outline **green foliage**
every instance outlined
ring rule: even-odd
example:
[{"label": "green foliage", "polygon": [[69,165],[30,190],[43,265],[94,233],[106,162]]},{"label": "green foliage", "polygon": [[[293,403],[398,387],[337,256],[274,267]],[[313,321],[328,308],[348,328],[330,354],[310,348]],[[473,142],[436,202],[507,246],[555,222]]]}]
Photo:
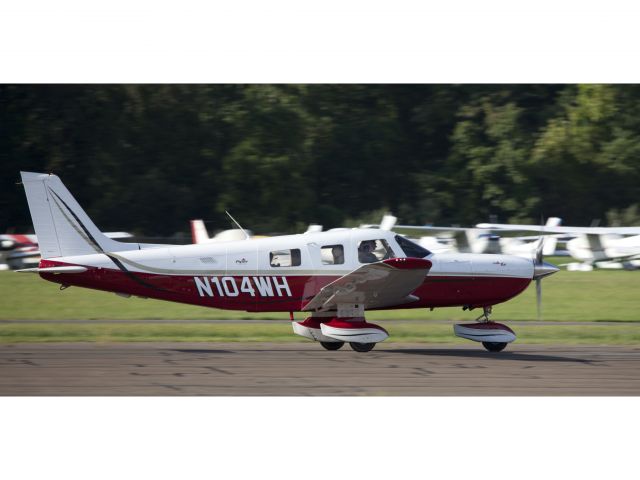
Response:
[{"label": "green foliage", "polygon": [[640,204],[636,203],[625,209],[613,209],[607,212],[607,220],[610,225],[621,226],[635,226],[640,225]]},{"label": "green foliage", "polygon": [[470,224],[495,216],[500,220],[539,222],[541,216],[559,215],[569,224],[587,224],[594,218],[606,218],[611,222],[637,222],[637,214],[621,213],[638,202],[640,179],[640,87],[633,85],[0,85],[0,159],[4,171],[0,179],[0,231],[32,228],[22,188],[15,184],[19,170],[53,171],[61,177],[102,230],[127,230],[146,235],[168,235],[188,229],[188,218],[206,218],[213,230],[230,227],[223,210],[229,210],[244,225],[260,233],[296,232],[312,221],[328,228],[355,222],[375,212],[393,211],[403,223]]}]

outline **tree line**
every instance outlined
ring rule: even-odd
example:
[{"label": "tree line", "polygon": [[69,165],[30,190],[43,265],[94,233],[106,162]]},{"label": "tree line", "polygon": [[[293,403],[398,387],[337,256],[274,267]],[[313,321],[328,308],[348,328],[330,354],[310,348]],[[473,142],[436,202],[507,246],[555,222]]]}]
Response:
[{"label": "tree line", "polygon": [[17,184],[20,170],[56,172],[102,230],[126,230],[145,235],[166,235],[187,231],[189,218],[205,218],[211,230],[231,228],[226,209],[247,228],[263,233],[303,231],[310,222],[332,227],[379,221],[383,213],[391,211],[405,224],[468,225],[490,220],[539,223],[541,216],[561,216],[566,224],[587,225],[595,218],[610,224],[640,224],[640,85],[338,85],[277,85],[0,85],[1,124],[0,231],[29,229],[31,224],[23,189]]}]

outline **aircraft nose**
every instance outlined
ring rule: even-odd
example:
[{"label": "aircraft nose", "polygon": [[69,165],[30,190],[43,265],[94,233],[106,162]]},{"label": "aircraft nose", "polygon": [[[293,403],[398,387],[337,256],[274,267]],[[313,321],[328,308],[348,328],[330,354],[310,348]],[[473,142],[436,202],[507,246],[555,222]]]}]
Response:
[{"label": "aircraft nose", "polygon": [[533,279],[537,280],[538,279],[551,275],[559,271],[559,268],[554,265],[547,262],[543,262],[534,264],[534,270]]}]

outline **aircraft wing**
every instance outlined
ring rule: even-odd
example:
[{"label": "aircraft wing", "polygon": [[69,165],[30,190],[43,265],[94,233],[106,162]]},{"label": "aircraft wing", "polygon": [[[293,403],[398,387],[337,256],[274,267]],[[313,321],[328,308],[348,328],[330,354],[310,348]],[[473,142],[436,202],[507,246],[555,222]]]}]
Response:
[{"label": "aircraft wing", "polygon": [[365,309],[375,308],[406,303],[417,300],[417,298],[410,295],[417,287],[421,285],[432,264],[429,260],[413,258],[394,258],[371,264],[367,264],[323,287],[303,309],[303,311],[324,311],[337,309],[338,304],[363,304]]},{"label": "aircraft wing", "polygon": [[414,236],[421,236],[427,233],[440,232],[466,232],[472,228],[456,227],[445,227],[423,226],[397,225],[392,228],[393,231],[404,235]]},{"label": "aircraft wing", "polygon": [[528,231],[546,234],[587,234],[600,235],[609,234],[632,235],[636,235],[640,234],[640,227],[581,227],[559,226],[540,226],[528,225],[506,224],[480,223],[475,226],[484,229],[511,231]]}]

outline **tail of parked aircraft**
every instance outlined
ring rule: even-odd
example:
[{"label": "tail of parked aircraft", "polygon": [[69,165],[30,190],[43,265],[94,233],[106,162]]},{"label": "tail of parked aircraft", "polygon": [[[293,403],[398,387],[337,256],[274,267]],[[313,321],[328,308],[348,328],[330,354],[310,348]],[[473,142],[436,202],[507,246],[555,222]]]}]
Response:
[{"label": "tail of parked aircraft", "polygon": [[207,243],[210,239],[207,231],[203,221],[204,220],[191,220],[192,243],[197,244],[203,243]]},{"label": "tail of parked aircraft", "polygon": [[[545,238],[545,242],[543,246],[543,255],[553,255],[555,252],[557,244],[557,236],[550,235]],[[544,227],[556,227],[560,225],[562,221],[560,217],[549,217]]]},{"label": "tail of parked aircraft", "polygon": [[137,244],[123,243],[111,239],[106,236],[98,229],[57,176],[52,174],[21,172],[22,182],[24,186],[42,258],[46,259],[55,257],[80,255],[128,250],[139,248]]}]

